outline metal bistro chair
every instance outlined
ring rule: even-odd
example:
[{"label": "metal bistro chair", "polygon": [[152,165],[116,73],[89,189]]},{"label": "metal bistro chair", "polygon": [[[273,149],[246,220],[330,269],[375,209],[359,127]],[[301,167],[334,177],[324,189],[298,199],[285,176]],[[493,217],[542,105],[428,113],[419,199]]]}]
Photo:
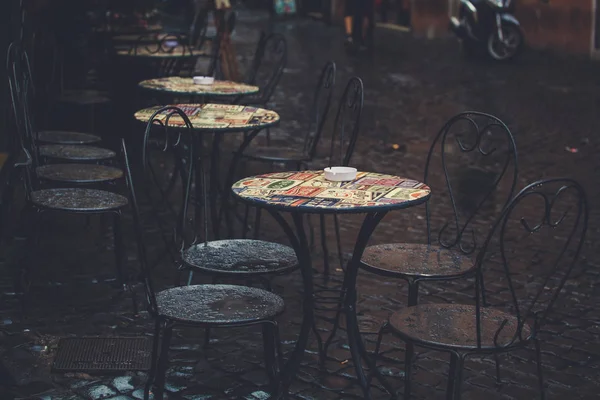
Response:
[{"label": "metal bistro chair", "polygon": [[[477,278],[475,288],[476,305],[456,304],[428,304],[411,306],[393,314],[389,319],[388,328],[406,343],[407,349],[405,356],[405,400],[410,398],[412,357],[415,345],[452,354],[446,398],[460,399],[463,367],[465,359],[470,355],[500,354],[533,347],[536,357],[538,378],[542,400],[545,396],[542,368],[539,333],[566,282],[571,276],[583,245],[588,224],[588,205],[585,191],[576,181],[569,179],[546,179],[531,184],[520,191],[508,205],[488,236],[477,258],[476,273],[481,277],[484,269],[495,270],[500,277],[499,284],[507,295],[504,304],[491,307],[484,306],[482,295],[484,289]],[[381,341],[381,334],[377,343],[377,354]],[[525,283],[517,282],[520,275]]]},{"label": "metal bistro chair", "polygon": [[119,194],[104,190],[81,188],[61,188],[37,189],[38,182],[32,178],[36,175],[32,169],[35,159],[22,141],[21,148],[26,160],[19,164],[24,169],[23,178],[26,195],[26,203],[23,213],[24,219],[22,225],[26,231],[27,242],[26,247],[27,251],[21,262],[19,274],[16,278],[17,291],[27,290],[31,282],[28,259],[28,255],[35,253],[35,244],[39,241],[41,215],[48,211],[64,213],[92,215],[101,215],[108,214],[113,216],[114,241],[117,275],[120,283],[131,293],[134,313],[137,313],[137,304],[127,276],[123,270],[123,242],[121,226],[121,215],[123,208],[127,206],[128,202],[127,198]]},{"label": "metal bistro chair", "polygon": [[[172,217],[177,218],[178,223],[172,244],[181,254],[182,268],[189,270],[188,285],[192,282],[194,271],[213,277],[213,282],[230,278],[259,279],[270,291],[269,277],[286,273],[297,269],[299,265],[294,251],[291,247],[280,244],[258,240],[234,239],[208,241],[208,204],[204,176],[196,177],[196,184],[202,185],[203,193],[204,216],[194,216],[195,221],[202,219],[203,241],[197,242],[199,235],[195,232],[191,235],[182,228],[186,225],[177,215],[187,208],[187,203],[182,203],[173,189],[177,184],[176,180],[180,180],[182,189],[191,184],[193,171],[190,166],[190,154],[182,154],[192,147],[202,150],[201,136],[195,133],[187,116],[183,118],[184,112],[177,107],[167,106],[156,111],[149,119],[144,137],[143,162],[147,185],[158,189],[161,199],[162,208],[167,210]],[[163,151],[170,152],[172,156],[163,161],[150,156],[150,151],[156,148],[151,144],[159,141],[163,143]],[[157,162],[164,166],[171,162],[177,164],[175,169],[177,176],[161,177],[160,173],[166,168],[153,165]],[[182,236],[193,236],[188,240],[181,244]],[[189,196],[186,192],[182,197],[189,202]],[[150,188],[146,187],[146,193],[150,196]],[[210,336],[207,330],[206,344]],[[159,205],[153,205],[158,212]],[[179,201],[179,206],[172,204]]]},{"label": "metal bistro chair", "polygon": [[[267,35],[262,31],[249,72],[246,79],[246,83],[259,86],[259,92],[254,95],[241,97],[234,102],[240,104],[268,108],[268,104],[283,74],[287,61],[287,42],[285,38],[282,34],[274,33]],[[270,131],[268,127],[266,130],[267,143],[270,143]]]},{"label": "metal bistro chair", "polygon": [[[496,117],[478,112],[466,112],[457,115],[448,121],[434,139],[427,157],[423,182],[433,188],[437,198],[449,203],[452,213],[442,218],[443,223],[436,235],[432,235],[432,217],[437,218],[440,207],[434,208],[435,199],[425,204],[427,242],[423,244],[412,244],[404,243],[368,246],[362,258],[361,268],[373,273],[407,281],[409,289],[408,306],[417,305],[419,282],[457,279],[473,274],[475,266],[472,256],[478,251],[477,238],[486,234],[487,230],[477,231],[476,219],[487,210],[492,215],[498,215],[513,196],[517,181],[518,170],[516,145],[508,127]],[[505,194],[501,194],[498,186],[506,175],[509,188]],[[435,182],[436,175],[443,177],[441,182]],[[494,223],[493,219],[488,222],[488,228]]]},{"label": "metal bistro chair", "polygon": [[[98,143],[102,140],[99,136],[88,133],[62,130],[41,130],[36,133],[36,138],[39,142],[49,144],[61,144],[65,145],[88,144]],[[24,51],[21,44],[17,42],[12,42],[9,46],[7,54],[7,72],[10,76],[11,72],[15,76],[27,73],[30,80],[32,75],[28,56]],[[37,110],[38,103],[44,100],[36,97],[34,80],[31,80],[30,90],[31,89],[32,102],[31,106]]]},{"label": "metal bistro chair", "polygon": [[[282,163],[287,166],[291,165],[298,170],[306,169],[315,156],[317,149],[328,114],[335,85],[336,69],[335,63],[330,61],[326,63],[321,72],[314,93],[310,111],[308,124],[302,149],[288,146],[272,146],[251,148],[242,153],[241,158],[253,161],[268,163],[273,167],[275,163]],[[255,228],[255,238],[258,238],[260,223],[260,208],[256,210]],[[244,220],[244,237],[248,224],[248,214],[249,206],[246,206],[246,210]]]},{"label": "metal bistro chair", "polygon": [[56,110],[56,106],[75,108],[88,113],[90,132],[94,133],[96,128],[97,110],[101,107],[109,107],[111,100],[107,91],[94,88],[88,78],[82,77],[78,84],[66,86],[65,80],[65,51],[59,44],[54,32],[46,29],[42,29],[34,33],[33,39],[32,58],[35,76],[41,77],[41,81],[44,85],[46,108],[48,112],[44,117],[44,122],[48,121],[50,111]]},{"label": "metal bistro chair", "polygon": [[[29,88],[33,86],[27,63],[27,54],[23,51],[21,61],[26,65],[20,70],[17,59],[12,61],[9,72],[9,85],[16,128],[21,142],[32,156],[32,167],[37,177],[47,181],[74,184],[89,184],[115,181],[122,177],[122,172],[119,168],[103,165],[79,163],[64,163],[40,165],[39,158],[49,154],[47,150],[48,146],[56,146],[60,147],[63,145],[46,145],[38,146],[35,139],[35,131],[33,126],[32,109],[30,105],[33,90]],[[89,160],[90,154],[106,152],[106,156],[115,155],[109,150],[91,147],[87,146],[70,145],[65,147],[73,149],[68,153],[72,156],[74,152],[83,156],[84,160]],[[82,161],[73,156],[64,158],[70,161]],[[77,153],[77,149],[83,149],[82,153]]]},{"label": "metal bistro chair", "polygon": [[[12,53],[17,53],[17,58],[11,57],[11,63],[8,67],[9,73],[9,81],[16,95],[13,102],[27,111],[28,123],[32,131],[31,136],[33,142],[37,142],[40,135],[35,125],[36,121],[33,108],[35,89],[28,56],[26,52],[20,48],[19,44],[14,44],[14,47],[9,47],[9,55]],[[68,144],[68,143],[82,139],[68,135],[67,143],[62,144],[41,144],[36,147],[37,152],[36,157],[43,157],[48,159],[61,160],[67,160],[73,162],[96,162],[109,160],[115,157],[116,153],[111,150],[94,146],[74,144]]]},{"label": "metal bistro chair", "polygon": [[[126,171],[137,241],[146,297],[150,314],[155,318],[155,329],[151,371],[145,388],[144,399],[148,400],[151,387],[155,384],[154,399],[163,399],[169,347],[173,329],[177,325],[192,326],[205,329],[227,327],[262,325],[265,350],[266,368],[274,391],[277,386],[277,377],[282,364],[282,356],[277,323],[274,319],[284,311],[284,303],[281,297],[263,289],[233,285],[210,284],[181,286],[155,292],[147,261],[147,252],[140,223],[139,212],[124,141],[122,146],[126,161]],[[195,140],[190,131],[178,134],[175,142],[170,142],[169,146],[186,159],[185,172],[182,179],[183,197],[181,214],[177,226],[182,233],[186,231],[187,211],[194,168],[194,148],[189,139]],[[165,126],[173,116],[182,120],[187,128],[191,127],[189,120],[181,110],[173,110],[165,120]],[[186,234],[178,235],[181,249],[186,247]],[[171,138],[166,138],[167,143]]]},{"label": "metal bistro chair", "polygon": [[[512,134],[506,125],[496,117],[478,112],[465,112],[455,116],[447,122],[434,138],[427,157],[423,182],[432,188],[436,194],[425,206],[427,242],[423,244],[413,243],[400,243],[376,245],[367,247],[362,258],[360,268],[387,278],[404,279],[408,284],[408,306],[416,305],[418,300],[419,282],[451,280],[474,276],[475,264],[472,257],[478,250],[477,238],[487,234],[487,229],[477,233],[476,217],[488,210],[490,215],[499,215],[514,194],[518,170],[516,148]],[[331,333],[325,345],[325,353],[331,344],[339,326],[341,310],[339,310]],[[497,200],[494,195],[506,174],[509,190]],[[436,235],[432,235],[432,216],[443,223]],[[453,212],[449,217],[439,215],[442,203],[446,203]],[[487,226],[491,227],[494,222],[492,218]],[[512,165],[512,173],[507,174]],[[410,186],[411,180],[404,183]],[[472,171],[471,176],[466,171]]]}]

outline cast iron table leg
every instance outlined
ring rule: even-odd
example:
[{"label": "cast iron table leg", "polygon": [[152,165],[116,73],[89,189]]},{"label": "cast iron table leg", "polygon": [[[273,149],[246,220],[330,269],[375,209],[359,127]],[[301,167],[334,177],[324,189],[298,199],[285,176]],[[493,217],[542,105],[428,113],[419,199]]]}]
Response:
[{"label": "cast iron table leg", "polygon": [[304,291],[303,296],[303,319],[299,337],[294,349],[281,371],[280,378],[279,392],[274,394],[273,398],[277,399],[285,396],[291,384],[299,369],[301,360],[306,350],[311,329],[314,324],[314,298],[313,275],[309,244],[304,230],[303,221],[303,215],[299,213],[293,213],[292,216],[296,230],[296,234],[280,214],[276,211],[268,209],[269,212],[282,227],[289,239],[296,253],[301,270]]},{"label": "cast iron table leg", "polygon": [[379,380],[389,393],[393,396],[395,392],[388,382],[379,374],[371,357],[367,354],[365,346],[360,333],[356,311],[357,294],[356,285],[357,277],[361,259],[372,233],[387,212],[368,213],[363,223],[357,238],[352,257],[348,265],[344,281],[345,281],[346,293],[344,300],[344,311],[346,315],[348,337],[350,349],[358,380],[363,392],[365,399],[371,399],[369,380],[365,374],[361,363],[365,361],[373,375]]}]

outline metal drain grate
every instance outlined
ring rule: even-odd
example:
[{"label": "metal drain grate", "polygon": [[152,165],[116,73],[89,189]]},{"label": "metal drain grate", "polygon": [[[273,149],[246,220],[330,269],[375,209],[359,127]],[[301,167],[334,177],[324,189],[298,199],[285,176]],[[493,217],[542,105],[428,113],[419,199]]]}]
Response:
[{"label": "metal drain grate", "polygon": [[152,350],[152,341],[147,338],[123,337],[86,337],[82,338],[64,338],[59,340],[57,353],[53,365],[53,372],[72,372],[76,371],[85,372],[120,371],[137,371],[150,369]]}]

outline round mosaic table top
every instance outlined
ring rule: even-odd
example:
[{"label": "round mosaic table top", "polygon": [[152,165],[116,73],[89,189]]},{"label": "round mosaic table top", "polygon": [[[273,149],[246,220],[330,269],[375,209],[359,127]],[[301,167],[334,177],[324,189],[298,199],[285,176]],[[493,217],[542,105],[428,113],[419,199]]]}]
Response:
[{"label": "round mosaic table top", "polygon": [[194,95],[227,96],[248,95],[258,93],[259,87],[242,83],[238,83],[230,81],[222,81],[216,80],[213,84],[207,85],[199,84],[195,84],[192,77],[181,77],[173,76],[161,78],[145,80],[139,83],[139,86],[144,89],[159,91],[170,93]]},{"label": "round mosaic table top", "polygon": [[160,50],[158,44],[139,45],[137,48],[121,49],[116,50],[116,55],[124,57],[136,57],[164,59],[169,58],[192,58],[201,56],[203,53],[199,51],[195,51],[186,46],[179,45],[172,47],[167,47],[163,46]]},{"label": "round mosaic table top", "polygon": [[[251,106],[218,104],[175,104],[174,106],[180,108],[189,118],[195,130],[202,130],[214,132],[219,131],[230,131],[235,132],[246,131],[273,126],[279,123],[280,117],[276,112]],[[133,116],[138,120],[146,124],[155,111],[165,106],[155,106],[137,111]],[[183,119],[177,115],[173,115],[169,120],[169,126],[184,126]],[[162,115],[157,116],[160,121],[164,120],[170,112],[167,112]]]},{"label": "round mosaic table top", "polygon": [[323,171],[295,171],[293,172],[277,172],[245,178],[233,184],[232,189],[235,195],[245,202],[258,206],[286,211],[312,213],[366,213],[405,208],[425,202],[429,199],[431,191],[429,187],[418,181],[396,176],[369,172],[358,172],[355,180],[343,182],[326,181]]}]

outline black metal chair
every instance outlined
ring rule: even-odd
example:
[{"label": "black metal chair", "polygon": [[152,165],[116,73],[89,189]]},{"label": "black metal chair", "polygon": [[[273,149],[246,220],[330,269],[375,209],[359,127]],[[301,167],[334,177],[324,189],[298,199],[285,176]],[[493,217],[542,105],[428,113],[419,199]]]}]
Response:
[{"label": "black metal chair", "polygon": [[[448,121],[434,139],[427,157],[423,182],[434,190],[438,199],[450,206],[452,214],[441,219],[444,223],[439,229],[436,236],[432,235],[432,216],[436,218],[441,207],[435,207],[436,198],[425,205],[427,242],[423,244],[411,243],[384,244],[367,247],[363,255],[361,268],[379,275],[402,279],[408,282],[409,293],[408,306],[416,305],[418,300],[418,287],[420,282],[457,279],[474,274],[475,266],[472,256],[478,251],[477,238],[487,233],[487,228],[477,225],[477,217],[488,211],[488,215],[497,216],[512,197],[517,183],[518,166],[516,145],[508,127],[496,117],[478,112],[466,112],[457,115]],[[506,175],[508,190],[502,194],[499,187]],[[436,176],[443,176],[442,181],[435,182]],[[487,227],[494,223],[493,219],[488,222]],[[440,173],[435,173],[436,168]]]},{"label": "black metal chair", "polygon": [[[80,144],[91,144],[101,142],[101,137],[88,133],[63,130],[42,130],[37,132],[36,138],[40,143],[53,144],[73,145]],[[31,78],[31,68],[27,54],[24,51],[21,44],[14,42],[9,45],[7,56],[7,72],[9,75],[21,75],[27,73],[30,80]],[[32,80],[31,88],[32,94],[32,107],[37,108],[39,100],[35,95],[35,85]],[[26,72],[22,70],[26,68]]]},{"label": "black metal chair", "polygon": [[[54,182],[59,182],[73,184],[88,184],[114,181],[122,177],[122,172],[119,168],[104,165],[77,163],[40,165],[39,161],[40,157],[60,158],[72,161],[98,161],[104,158],[110,158],[116,154],[110,150],[91,146],[67,145],[44,145],[38,146],[34,126],[32,114],[33,90],[33,83],[29,69],[27,53],[22,52],[19,58],[12,58],[9,67],[9,76],[8,80],[16,129],[21,141],[33,157],[33,164],[32,168],[38,178]],[[19,51],[11,44],[9,54]]]},{"label": "black metal chair", "polygon": [[249,105],[266,106],[273,94],[283,74],[287,61],[287,42],[283,34],[273,33],[266,35],[262,32],[246,81],[249,84],[258,86],[260,90],[256,95],[242,97],[242,103]]},{"label": "black metal chair", "polygon": [[[265,241],[240,239],[209,241],[208,230],[207,198],[195,200],[203,202],[205,215],[201,216],[195,215],[196,228],[200,225],[198,221],[202,220],[202,232],[194,233],[184,248],[176,243],[175,248],[181,252],[183,267],[190,271],[188,285],[192,280],[194,271],[216,278],[239,277],[250,279],[282,274],[297,269],[298,263],[294,251],[291,247]],[[201,136],[193,132],[193,128],[187,117],[183,119],[179,116],[184,112],[176,107],[166,106],[156,111],[149,119],[145,133],[142,159],[147,178],[146,193],[151,198],[150,187],[158,189],[160,197],[160,205],[155,203],[153,208],[167,210],[173,218],[180,220],[177,216],[187,204],[183,205],[177,197],[176,190],[172,189],[180,179],[182,187],[190,183],[192,178],[188,177],[189,169],[189,156],[183,157],[180,148],[189,147],[202,148]],[[150,154],[158,142],[162,144],[162,151],[172,153],[172,157],[160,161],[162,168],[153,165],[153,158]],[[196,176],[196,184],[201,185],[205,196],[207,189],[204,184],[204,176]],[[173,167],[174,172],[169,176],[159,176],[161,171]],[[182,120],[180,126],[171,126],[174,119]],[[175,236],[180,238],[183,234],[180,225]],[[268,281],[263,281],[269,289]],[[176,200],[180,205],[173,205]],[[164,221],[160,226],[167,226]],[[177,164],[172,166],[166,164]]]},{"label": "black metal chair", "polygon": [[[132,208],[140,262],[149,312],[155,319],[155,330],[151,371],[145,389],[144,398],[148,400],[151,387],[155,383],[156,389],[153,393],[155,399],[163,399],[169,346],[174,325],[192,326],[207,329],[211,328],[262,325],[267,371],[274,391],[277,386],[277,378],[282,362],[278,328],[275,318],[284,311],[284,303],[282,298],[266,290],[244,286],[212,284],[181,286],[155,292],[148,265],[146,248],[140,223],[139,211],[128,160],[126,163],[126,172]],[[169,142],[170,138],[166,138],[165,142],[174,151],[184,157],[185,169],[182,178],[183,197],[181,214],[178,222],[178,230],[184,233],[187,229],[187,211],[195,163],[194,147],[188,139],[195,140],[190,130],[188,133],[177,133],[175,142]],[[184,126],[191,127],[189,120],[181,110],[172,109],[169,117],[179,118],[184,121]],[[178,235],[181,248],[186,248],[186,234]],[[124,140],[122,146],[127,161],[126,150]],[[151,117],[149,129],[155,121]],[[166,119],[165,126],[169,125]]]},{"label": "black metal chair", "polygon": [[92,161],[107,160],[115,157],[116,153],[110,150],[86,144],[96,143],[99,137],[85,133],[66,131],[37,131],[37,109],[41,108],[40,101],[46,101],[36,90],[34,77],[32,72],[28,54],[20,43],[11,43],[8,50],[7,70],[9,82],[17,95],[14,102],[22,107],[27,107],[27,117],[31,126],[33,140],[48,144],[41,144],[38,149],[39,155],[50,158],[74,161]]},{"label": "black metal chair", "polygon": [[47,111],[44,116],[44,123],[48,122],[51,111],[57,111],[59,106],[79,109],[89,116],[89,131],[94,133],[96,128],[97,112],[100,107],[109,107],[111,100],[108,91],[99,89],[98,85],[94,85],[89,82],[82,69],[75,74],[81,77],[75,78],[71,72],[65,72],[65,50],[60,46],[55,33],[43,27],[41,29],[33,33],[31,53],[35,76],[41,78],[40,83],[43,83],[44,95],[44,106]]},{"label": "black metal chair", "polygon": [[[364,86],[362,80],[357,77],[352,77],[348,82],[341,97],[334,122],[328,161],[329,166],[348,166],[354,151],[360,130],[360,124],[364,102]],[[321,239],[324,256],[324,273],[326,280],[329,275],[329,256],[326,239],[326,233],[325,216],[320,213]],[[340,237],[340,232],[338,215],[334,214],[333,218],[336,238],[336,242],[339,260],[341,269],[344,269],[344,264],[343,255]]]},{"label": "black metal chair", "polygon": [[[572,274],[584,242],[588,224],[588,205],[585,191],[576,181],[569,179],[546,179],[531,184],[521,190],[507,206],[487,237],[476,260],[475,273],[480,277],[475,282],[475,305],[457,304],[428,304],[411,306],[392,314],[385,328],[406,342],[404,399],[410,398],[412,357],[415,345],[451,353],[450,370],[446,398],[460,399],[463,367],[467,356],[491,354],[496,356],[525,348],[534,349],[536,358],[538,377],[542,400],[545,396],[542,371],[540,339],[538,335],[566,282]],[[485,289],[481,284],[484,270],[495,271],[499,276],[496,282],[508,296],[493,307],[485,307],[482,295]],[[526,275],[526,285],[518,284],[518,275]],[[378,338],[376,355],[380,349],[381,333]]]},{"label": "black metal chair", "polygon": [[137,313],[137,306],[133,292],[130,285],[130,281],[123,268],[123,244],[121,224],[121,217],[122,211],[128,204],[127,198],[119,194],[104,190],[81,188],[60,188],[38,189],[39,183],[34,177],[33,167],[34,163],[34,157],[28,149],[23,140],[20,145],[25,161],[16,165],[23,168],[23,178],[25,189],[26,203],[22,213],[23,218],[21,225],[26,231],[27,242],[26,247],[26,253],[21,261],[18,275],[15,281],[17,292],[27,291],[31,283],[30,276],[30,263],[28,263],[28,255],[35,253],[35,245],[39,240],[41,216],[49,211],[62,213],[92,215],[112,215],[113,219],[114,241],[117,275],[119,281],[123,287],[131,292],[134,312]]},{"label": "black metal chair", "polygon": [[288,146],[251,147],[243,153],[242,158],[274,164],[275,163],[282,163],[286,165],[293,165],[296,169],[306,168],[307,164],[312,161],[316,153],[323,129],[329,111],[335,84],[336,70],[336,66],[334,62],[330,61],[324,65],[319,76],[314,92],[307,125],[302,148],[295,148]]},{"label": "black metal chair", "polygon": [[[281,163],[287,166],[291,166],[299,170],[307,168],[308,163],[312,161],[316,153],[317,149],[328,114],[335,85],[336,67],[335,63],[330,61],[326,63],[321,72],[314,93],[309,116],[309,120],[302,149],[288,146],[254,146],[247,150],[241,155],[242,159],[271,164],[272,168],[275,163]],[[260,223],[260,209],[256,209],[255,228],[254,237],[258,238]],[[244,222],[244,237],[245,237],[248,224],[248,216],[249,206],[246,206]],[[234,164],[238,161],[234,159]]]}]

